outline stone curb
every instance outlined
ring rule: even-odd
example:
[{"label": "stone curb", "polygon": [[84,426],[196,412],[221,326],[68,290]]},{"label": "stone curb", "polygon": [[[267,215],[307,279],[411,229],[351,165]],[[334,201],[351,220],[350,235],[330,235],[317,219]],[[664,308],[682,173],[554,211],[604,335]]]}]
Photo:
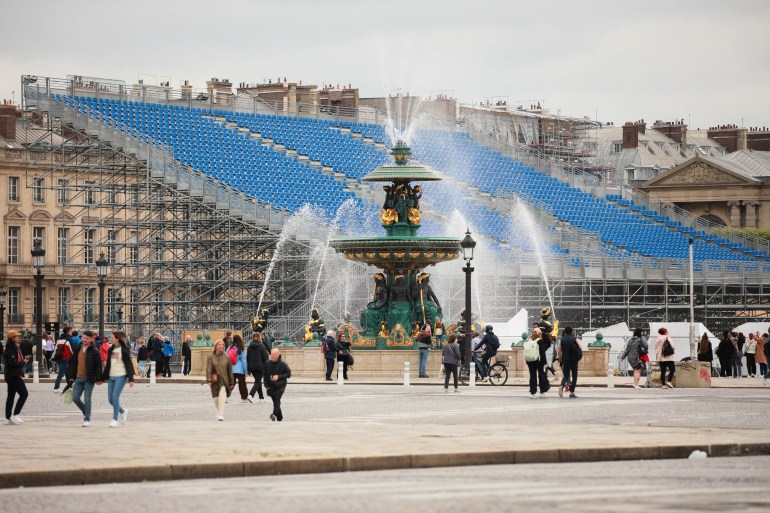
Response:
[{"label": "stone curb", "polygon": [[711,457],[746,456],[770,455],[770,442],[736,444],[688,445],[621,447],[599,447],[559,449],[505,450],[500,451],[414,454],[371,456],[325,457],[295,459],[248,461],[231,461],[195,464],[167,464],[121,468],[116,467],[33,471],[9,473],[0,473],[0,488],[58,486],[176,480],[345,472],[429,468],[457,466],[473,466],[511,464],[558,463],[670,459],[687,458],[695,449],[705,452]]}]

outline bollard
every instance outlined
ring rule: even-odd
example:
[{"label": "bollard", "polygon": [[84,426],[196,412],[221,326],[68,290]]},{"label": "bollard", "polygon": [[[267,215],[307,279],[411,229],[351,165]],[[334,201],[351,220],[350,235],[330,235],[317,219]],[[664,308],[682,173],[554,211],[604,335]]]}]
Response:
[{"label": "bollard", "polygon": [[40,382],[39,369],[37,363],[37,361],[33,358],[32,362],[33,374],[33,383],[35,384],[39,384]]},{"label": "bollard", "polygon": [[157,380],[155,370],[156,362],[151,360],[150,365],[150,382],[149,380],[150,385],[153,385],[157,383]]},{"label": "bollard", "polygon": [[338,363],[338,385],[341,385],[340,386],[344,384],[344,362],[340,361]]},{"label": "bollard", "polygon": [[406,386],[410,386],[410,364],[408,361],[404,362],[403,385]]},{"label": "bollard", "polygon": [[612,369],[610,369],[608,373],[607,380],[607,388],[614,388],[614,374]]},{"label": "bollard", "polygon": [[475,366],[475,362],[471,362],[469,366],[469,387],[475,387],[476,370]]}]

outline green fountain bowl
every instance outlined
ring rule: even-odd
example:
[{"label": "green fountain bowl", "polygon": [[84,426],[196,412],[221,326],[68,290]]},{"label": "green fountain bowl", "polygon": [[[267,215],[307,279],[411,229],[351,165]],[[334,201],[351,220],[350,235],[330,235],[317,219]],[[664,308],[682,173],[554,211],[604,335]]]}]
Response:
[{"label": "green fountain bowl", "polygon": [[362,178],[362,182],[388,182],[411,181],[438,181],[443,180],[430,167],[417,164],[408,164],[404,165],[386,165],[379,167],[375,170]]},{"label": "green fountain bowl", "polygon": [[367,264],[384,270],[405,269],[418,270],[428,266],[459,258],[461,249],[459,240],[451,238],[393,237],[380,237],[378,238],[343,238],[330,241],[330,245],[339,253],[343,254],[346,259]]}]

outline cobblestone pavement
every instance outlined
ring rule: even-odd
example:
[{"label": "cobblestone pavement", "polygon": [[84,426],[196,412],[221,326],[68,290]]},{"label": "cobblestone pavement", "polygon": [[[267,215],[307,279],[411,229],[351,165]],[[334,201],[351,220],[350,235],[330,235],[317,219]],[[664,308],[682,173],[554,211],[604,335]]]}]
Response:
[{"label": "cobblestone pavement", "polygon": [[490,511],[653,512],[765,512],[770,510],[770,497],[767,493],[767,477],[770,472],[770,457],[745,457],[741,458],[714,458],[696,461],[684,460],[545,464],[439,468],[430,469],[181,481],[0,490],[0,503],[5,511],[54,511],[58,513],[165,512],[257,511],[304,512],[353,512],[382,513],[403,512]]}]

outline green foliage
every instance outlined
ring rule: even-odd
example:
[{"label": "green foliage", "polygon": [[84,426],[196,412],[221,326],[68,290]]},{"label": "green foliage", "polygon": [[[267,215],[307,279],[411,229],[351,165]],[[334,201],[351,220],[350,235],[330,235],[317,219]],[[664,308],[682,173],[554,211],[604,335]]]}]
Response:
[{"label": "green foliage", "polygon": [[770,230],[766,229],[758,230],[759,229],[737,228],[725,228],[724,230],[725,232],[737,235],[744,235],[770,240]]}]

